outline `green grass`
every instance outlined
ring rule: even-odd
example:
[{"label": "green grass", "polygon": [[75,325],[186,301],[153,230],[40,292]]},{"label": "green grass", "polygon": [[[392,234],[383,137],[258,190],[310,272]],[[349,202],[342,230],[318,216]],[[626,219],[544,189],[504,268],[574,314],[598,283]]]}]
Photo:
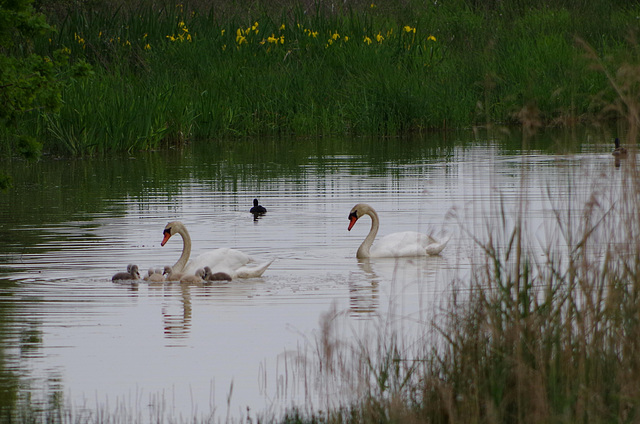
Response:
[{"label": "green grass", "polygon": [[211,8],[196,3],[152,5],[143,2],[118,7],[109,3],[85,3],[67,9],[62,1],[50,7],[51,19],[58,29],[53,37],[36,41],[35,49],[47,53],[64,46],[71,50],[73,59],[87,59],[95,68],[91,79],[70,82],[63,93],[64,107],[59,113],[42,114],[35,112],[19,124],[20,132],[45,141],[46,150],[70,154],[89,154],[102,151],[148,149],[189,140],[235,136],[257,136],[346,134],[395,136],[420,131],[496,123],[519,124],[518,112],[524,107],[534,107],[545,125],[598,118],[599,109],[594,107],[593,98],[611,89],[601,73],[593,72],[577,36],[593,47],[599,56],[616,61],[635,46],[625,38],[638,29],[638,3],[598,2],[585,8],[580,2],[540,3],[525,7],[519,1],[479,4],[454,0],[443,4],[390,3],[385,5],[359,4],[337,10],[322,2],[306,9],[298,4],[255,5],[244,11],[223,3]]}]

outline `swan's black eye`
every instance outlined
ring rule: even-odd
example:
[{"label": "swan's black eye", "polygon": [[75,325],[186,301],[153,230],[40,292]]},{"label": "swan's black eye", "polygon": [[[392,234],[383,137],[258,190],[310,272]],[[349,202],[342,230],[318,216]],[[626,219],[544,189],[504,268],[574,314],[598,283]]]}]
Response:
[{"label": "swan's black eye", "polygon": [[171,235],[171,228],[166,228],[163,230],[163,234],[167,234]]}]

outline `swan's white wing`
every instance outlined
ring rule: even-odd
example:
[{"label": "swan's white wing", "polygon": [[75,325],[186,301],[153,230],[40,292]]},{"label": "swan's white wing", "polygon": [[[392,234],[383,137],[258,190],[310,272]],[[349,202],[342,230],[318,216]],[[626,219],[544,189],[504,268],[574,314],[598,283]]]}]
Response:
[{"label": "swan's white wing", "polygon": [[440,242],[428,235],[415,232],[400,232],[388,235],[374,242],[370,252],[371,257],[402,257],[434,255],[439,254],[444,248],[449,239],[444,242]]},{"label": "swan's white wing", "polygon": [[229,272],[229,270],[234,271],[253,261],[248,255],[241,251],[235,249],[225,248],[221,248],[206,252],[191,260],[190,260],[183,271],[186,274],[193,274],[198,269],[207,266],[211,268],[214,272],[220,271]]},{"label": "swan's white wing", "polygon": [[452,235],[448,235],[446,238],[441,241],[436,241],[434,238],[434,242],[426,246],[426,250],[427,254],[432,256],[439,255],[445,247],[449,241]]},{"label": "swan's white wing", "polygon": [[235,270],[235,272],[231,274],[233,278],[245,278],[260,277],[266,270],[271,264],[273,260],[254,265],[247,265]]}]

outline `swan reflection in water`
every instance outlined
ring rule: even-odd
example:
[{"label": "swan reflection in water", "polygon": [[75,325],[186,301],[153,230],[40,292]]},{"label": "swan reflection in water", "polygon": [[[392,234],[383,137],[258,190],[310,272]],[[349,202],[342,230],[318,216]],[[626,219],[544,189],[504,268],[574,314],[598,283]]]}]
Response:
[{"label": "swan reflection in water", "polygon": [[448,269],[448,261],[441,256],[424,256],[422,257],[387,258],[379,258],[375,259],[367,258],[358,259],[357,265],[362,271],[362,277],[353,276],[348,282],[349,292],[349,312],[352,317],[368,318],[379,312],[381,299],[392,298],[401,293],[403,297],[408,294],[409,301],[430,302],[431,296],[427,293],[432,293],[440,289],[438,274]]},{"label": "swan reflection in water", "polygon": [[[187,284],[170,284],[165,287],[164,296],[167,300],[162,309],[162,315],[165,337],[169,339],[183,339],[189,336],[192,322],[192,308],[191,287]],[[176,306],[174,291],[178,290],[180,294],[180,301],[179,306]]]},{"label": "swan reflection in water", "polygon": [[349,291],[349,308],[350,316],[355,317],[360,317],[365,318],[377,312],[379,305],[379,282],[380,278],[373,269],[369,258],[358,259],[358,266],[364,273],[366,278],[365,281],[355,281],[351,278],[348,283]]}]

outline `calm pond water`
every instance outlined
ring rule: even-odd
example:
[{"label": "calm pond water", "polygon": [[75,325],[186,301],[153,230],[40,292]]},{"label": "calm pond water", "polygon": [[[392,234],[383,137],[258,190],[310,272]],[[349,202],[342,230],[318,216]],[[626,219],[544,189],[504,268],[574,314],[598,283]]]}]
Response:
[{"label": "calm pond water", "polygon": [[[345,336],[353,339],[386,321],[407,332],[428,322],[442,305],[454,279],[463,281],[477,250],[464,230],[481,235],[487,221],[501,216],[495,205],[504,203],[509,218],[524,204],[528,228],[544,243],[553,206],[579,209],[595,189],[614,197],[622,174],[611,158],[611,140],[588,134],[542,136],[525,147],[517,135],[465,132],[408,139],[302,139],[200,143],[183,149],[101,158],[65,160],[50,158],[34,163],[15,161],[6,164],[16,187],[0,196],[0,338],[0,377],[2,381],[2,411],[12,410],[26,398],[36,408],[62,402],[79,416],[103,409],[131,418],[155,416],[187,418],[212,416],[217,420],[268,411],[277,413],[284,407],[317,402],[313,384],[291,370],[287,358],[313,354],[315,342],[321,335],[322,318],[335,307]],[[193,240],[193,255],[218,247],[235,247],[261,260],[276,259],[262,277],[209,286],[172,283],[138,284],[113,283],[110,276],[134,262],[142,271],[175,263],[183,247],[177,235],[161,248],[163,226],[173,219],[185,223]],[[352,206],[362,201],[373,205],[381,216],[381,234],[411,230],[452,236],[441,256],[415,259],[358,261],[354,254],[370,228],[369,217],[362,218],[349,233],[347,217]],[[269,212],[257,220],[248,212],[256,196]]]}]

